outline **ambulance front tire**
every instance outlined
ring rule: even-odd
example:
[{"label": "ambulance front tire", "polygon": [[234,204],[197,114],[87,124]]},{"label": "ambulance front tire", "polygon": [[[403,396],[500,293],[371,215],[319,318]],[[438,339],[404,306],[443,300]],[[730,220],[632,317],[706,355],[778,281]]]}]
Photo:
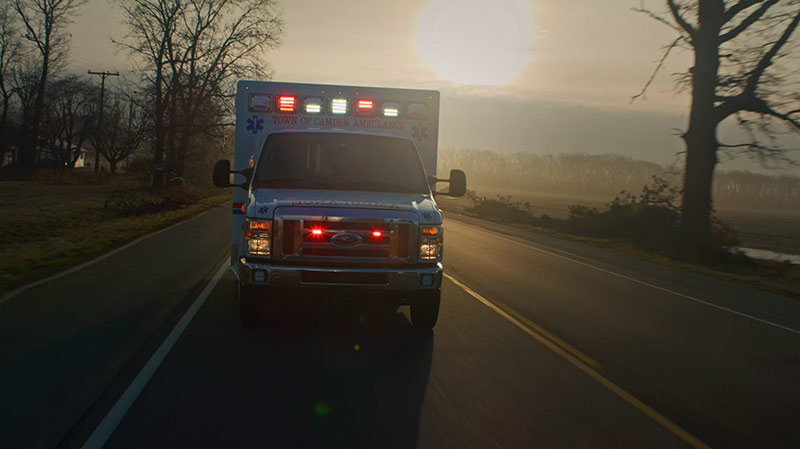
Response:
[{"label": "ambulance front tire", "polygon": [[240,317],[242,325],[246,327],[257,327],[265,322],[266,302],[259,296],[257,287],[237,282],[238,287],[237,294],[240,305]]},{"label": "ambulance front tire", "polygon": [[439,310],[440,306],[441,290],[437,289],[418,293],[416,298],[411,304],[410,309],[411,321],[414,328],[421,330],[429,330],[434,327],[438,319]]}]

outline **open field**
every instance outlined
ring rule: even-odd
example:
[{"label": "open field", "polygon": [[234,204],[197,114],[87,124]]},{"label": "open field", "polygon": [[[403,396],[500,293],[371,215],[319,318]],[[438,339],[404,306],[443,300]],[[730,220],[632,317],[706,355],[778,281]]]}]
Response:
[{"label": "open field", "polygon": [[[800,297],[800,266],[772,261],[700,264],[677,260],[635,246],[632,242],[606,238],[596,238],[562,233],[549,229],[519,223],[515,226],[607,249],[617,253],[678,268],[685,271],[697,273],[789,296]],[[800,254],[800,213],[786,211],[722,209],[718,215],[740,232],[740,247],[773,251],[782,254]],[[558,219],[567,218],[569,214],[568,205],[582,205],[603,210],[610,200],[538,194],[479,187],[475,189],[478,196],[492,199],[500,195],[511,198],[512,203],[519,202],[522,209],[526,208],[525,201],[530,204],[529,210],[537,217],[545,214]],[[441,196],[437,200],[447,216],[449,211],[475,216],[474,211],[468,210],[475,204],[467,197],[455,199]],[[495,216],[479,217],[500,222],[506,222]]]},{"label": "open field", "polygon": [[162,197],[156,197],[130,185],[57,185],[33,181],[1,181],[0,186],[0,271],[0,294],[26,283],[83,262],[145,234],[167,226],[201,212],[220,203],[230,196],[230,191],[220,194],[217,190],[177,189]]},{"label": "open field", "polygon": [[720,208],[719,216],[733,226],[739,233],[742,247],[761,249],[787,254],[800,254],[800,212],[794,211],[748,210]]},{"label": "open field", "polygon": [[[749,209],[733,208],[721,203],[718,210],[718,216],[738,231],[742,247],[762,249],[788,254],[800,254],[800,210]],[[585,198],[528,192],[490,187],[478,186],[474,189],[479,196],[491,198],[501,195],[511,196],[513,201],[528,202],[534,215],[539,216],[545,214],[558,219],[568,218],[568,205],[582,205],[602,209],[614,198]],[[462,199],[456,200],[442,197],[443,204],[462,209],[469,207],[468,201]]]}]

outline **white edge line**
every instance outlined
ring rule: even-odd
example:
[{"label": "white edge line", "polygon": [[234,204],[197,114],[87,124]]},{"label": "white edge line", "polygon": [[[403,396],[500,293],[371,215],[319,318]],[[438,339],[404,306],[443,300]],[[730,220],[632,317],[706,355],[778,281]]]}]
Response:
[{"label": "white edge line", "polygon": [[631,277],[562,255],[552,251],[561,251],[554,248],[546,247],[547,249],[542,248],[500,235],[494,232],[489,232],[470,224],[460,221],[460,223],[477,231],[494,237],[503,240],[523,246],[545,254],[565,260],[608,274],[648,287],[661,291],[675,295],[679,297],[721,310],[746,318],[793,333],[800,335],[800,330],[778,324],[774,322],[760,318],[703,300]]},{"label": "white edge line", "polygon": [[94,264],[103,260],[140,242],[141,241],[167,231],[178,226],[192,221],[212,211],[217,207],[222,206],[213,206],[209,210],[185,219],[171,225],[165,228],[146,234],[118,248],[114,249],[95,258],[47,277],[19,287],[4,295],[0,300],[0,305],[17,295],[29,289],[50,281],[60,278]]},{"label": "white edge line", "polygon": [[211,280],[201,292],[159,347],[151,357],[83,445],[82,449],[98,449],[103,447],[164,360],[174,345],[187,327],[228,268],[228,261],[223,261],[219,269]]}]

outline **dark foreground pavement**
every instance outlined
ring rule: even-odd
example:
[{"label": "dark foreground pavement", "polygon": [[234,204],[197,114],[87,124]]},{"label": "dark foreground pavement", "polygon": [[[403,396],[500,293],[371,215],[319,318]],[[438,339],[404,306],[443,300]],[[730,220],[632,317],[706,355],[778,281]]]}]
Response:
[{"label": "dark foreground pavement", "polygon": [[651,447],[684,447],[681,441],[542,345],[446,280],[441,318],[433,333],[414,332],[405,314],[371,318],[355,310],[324,308],[279,319],[281,329],[245,330],[240,326],[232,275],[225,276],[107,444],[111,448],[172,447],[526,447]]},{"label": "dark foreground pavement", "polygon": [[230,245],[230,207],[218,207],[164,231],[151,235],[106,258],[67,275],[29,288],[0,305],[0,447],[54,447],[64,438],[184,298],[193,299],[197,286],[219,263]]}]

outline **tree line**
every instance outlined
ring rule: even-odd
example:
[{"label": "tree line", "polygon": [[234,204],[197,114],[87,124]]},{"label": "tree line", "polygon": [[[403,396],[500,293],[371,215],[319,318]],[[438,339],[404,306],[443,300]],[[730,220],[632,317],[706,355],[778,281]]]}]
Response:
[{"label": "tree line", "polygon": [[[680,168],[613,154],[592,155],[588,154],[546,154],[524,153],[503,154],[485,150],[448,148],[439,151],[439,173],[447,173],[450,168],[462,168],[468,175],[470,185],[482,188],[494,188],[511,192],[521,191],[539,194],[593,199],[607,201],[624,191],[634,193],[642,191],[643,187],[652,184],[654,176],[666,180],[674,186],[680,186],[683,173]],[[768,175],[736,170],[730,171],[718,170],[714,182],[714,193],[717,204],[729,207],[749,207],[793,210],[800,201],[800,177],[787,175]]]},{"label": "tree line", "polygon": [[130,56],[133,68],[101,92],[99,79],[86,74],[69,73],[66,69],[69,58],[69,36],[66,27],[79,13],[86,0],[13,0],[0,6],[0,93],[3,101],[0,128],[0,159],[26,170],[52,165],[62,170],[73,168],[84,149],[100,152],[113,173],[120,163],[135,153],[146,161],[153,175],[153,188],[160,189],[169,179],[183,177],[192,164],[206,166],[225,149],[233,119],[234,82],[241,78],[268,78],[271,73],[266,52],[279,45],[283,24],[275,0],[120,0],[115,4],[121,10],[124,35],[114,38],[113,45]]}]

